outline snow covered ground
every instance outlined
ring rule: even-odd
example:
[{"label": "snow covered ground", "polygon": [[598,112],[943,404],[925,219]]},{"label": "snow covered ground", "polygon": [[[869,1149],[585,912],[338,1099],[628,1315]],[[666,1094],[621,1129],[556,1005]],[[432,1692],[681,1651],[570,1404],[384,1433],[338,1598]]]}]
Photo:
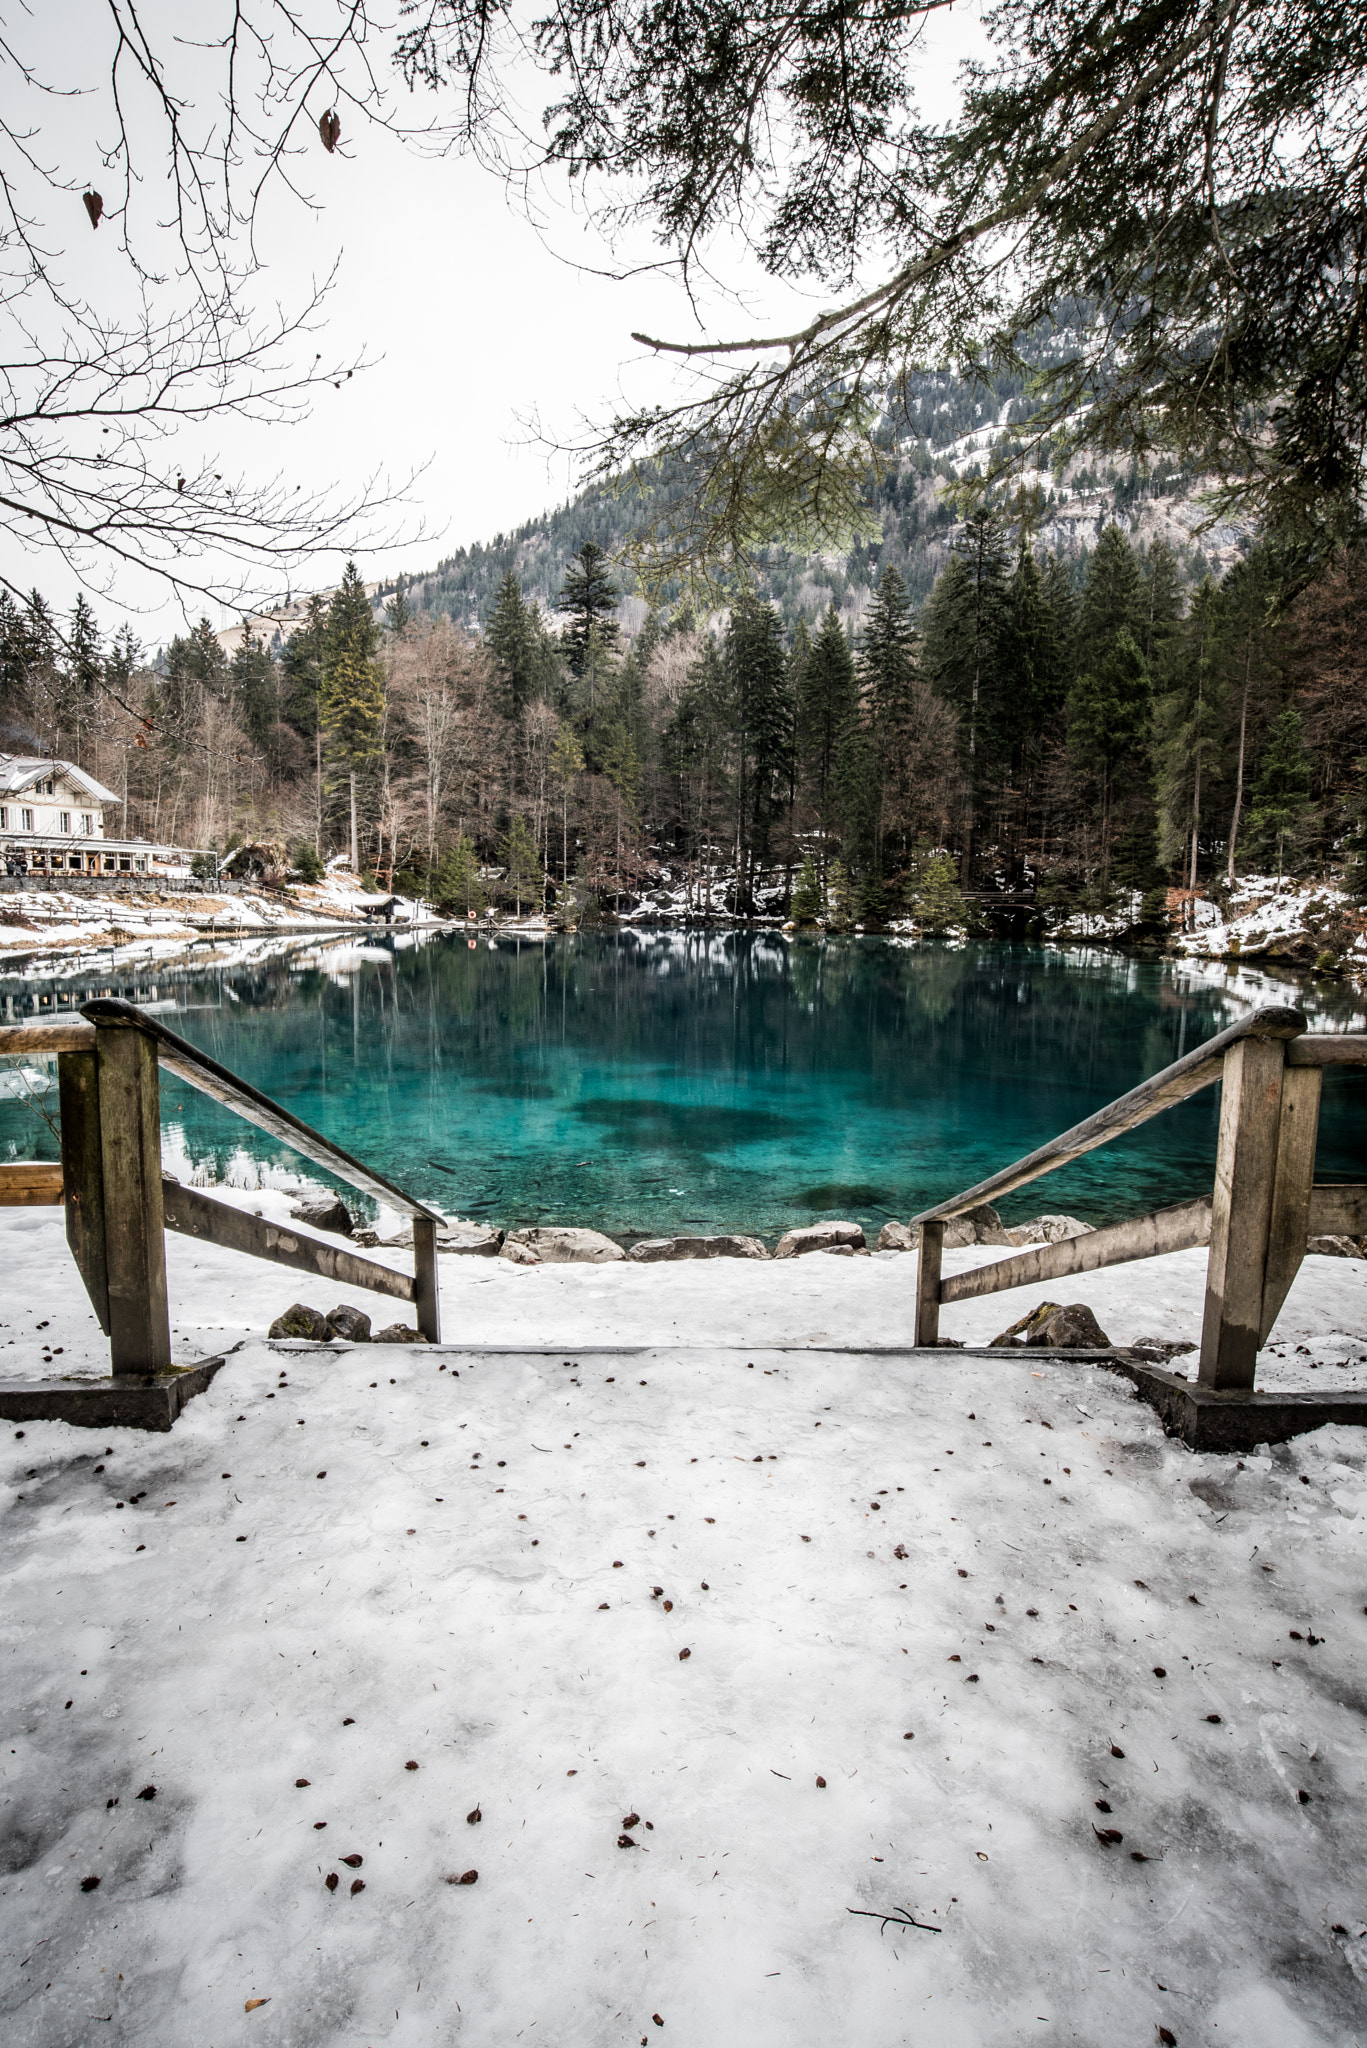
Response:
[{"label": "snow covered ground", "polygon": [[[15,2048],[188,2048],[681,2043],[700,2048],[828,2048],[835,2042],[1005,2048],[1027,2040],[1292,2048],[1367,2042],[1367,1780],[1363,1760],[1367,1443],[1337,1428],[1244,1460],[1186,1452],[1114,1374],[1020,1355],[903,1357],[777,1347],[899,1342],[910,1318],[911,1257],[517,1269],[502,1260],[442,1259],[446,1348],[271,1349],[261,1331],[296,1294],[330,1308],[338,1291],[173,1237],[167,1247],[179,1355],[243,1341],[169,1436],[7,1426],[0,1465],[5,1557],[0,2011]],[[0,1215],[3,1377],[104,1365],[54,1210]],[[1352,1384],[1362,1367],[1366,1265],[1311,1258],[1282,1317],[1279,1370]],[[1114,1337],[1195,1334],[1201,1257],[1190,1253],[1068,1283]],[[1031,1304],[1033,1290],[947,1311],[946,1334],[980,1341]],[[292,1197],[270,1187],[233,1197],[282,1216]]]},{"label": "snow covered ground", "polygon": [[[361,890],[349,877],[330,873],[318,886],[295,885],[292,897],[248,890],[219,896],[196,894],[85,895],[63,890],[23,890],[0,897],[0,956],[51,952],[58,957],[91,949],[129,948],[169,959],[180,956],[187,941],[233,933],[260,934],[317,927],[321,931],[356,925],[383,899]],[[400,899],[399,924],[418,920],[419,907]],[[34,964],[31,971],[50,971],[50,966]]]}]

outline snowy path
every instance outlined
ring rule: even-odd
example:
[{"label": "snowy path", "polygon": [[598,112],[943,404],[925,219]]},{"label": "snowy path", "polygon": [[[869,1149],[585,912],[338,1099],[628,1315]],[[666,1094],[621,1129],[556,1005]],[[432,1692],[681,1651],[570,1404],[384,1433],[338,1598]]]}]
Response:
[{"label": "snowy path", "polygon": [[[38,1424],[4,1432],[0,1479],[5,1555],[0,2012],[15,2047],[342,2048],[683,2043],[689,2048],[830,2048],[831,2042],[1008,2048],[1021,2041],[1235,2043],[1240,2048],[1336,2048],[1367,2040],[1365,1685],[1367,1440],[1345,1427],[1240,1462],[1171,1445],[1125,1381],[1095,1368],[1029,1359],[781,1352],[778,1345],[895,1344],[906,1331],[911,1258],[520,1269],[498,1260],[442,1259],[445,1330],[470,1350],[273,1351],[261,1332],[291,1298],[391,1306],[173,1237],[167,1249],[180,1355],[242,1344],[167,1438]],[[0,1215],[0,1373],[108,1369],[52,1210]],[[1367,1264],[1307,1260],[1262,1380],[1345,1385],[1367,1379]],[[1189,1253],[1068,1283],[1114,1337],[1196,1335],[1204,1259]],[[1033,1290],[948,1311],[945,1333],[981,1343],[1034,1300]],[[942,1932],[900,1930],[847,1912],[897,1906]],[[292,1196],[269,1188],[231,1198],[285,1219]]]},{"label": "snowy path", "polygon": [[[1362,1433],[1335,1429],[1243,1464],[1174,1447],[1122,1380],[1083,1365],[737,1352],[476,1357],[387,1348],[285,1355],[251,1339],[166,1438],[38,1425],[6,1434],[0,1471],[7,1556],[0,1927],[6,2040],[24,2048],[136,2042],[140,2048],[337,2047],[674,2042],[700,2048],[827,2048],[833,2042],[1008,2048],[1019,2042],[1230,2042],[1241,2048],[1335,2048],[1364,2039],[1363,1514],[1367,1509]],[[941,1932],[888,1930],[847,1911],[896,1906]],[[877,1262],[817,1261],[829,1289]]]}]

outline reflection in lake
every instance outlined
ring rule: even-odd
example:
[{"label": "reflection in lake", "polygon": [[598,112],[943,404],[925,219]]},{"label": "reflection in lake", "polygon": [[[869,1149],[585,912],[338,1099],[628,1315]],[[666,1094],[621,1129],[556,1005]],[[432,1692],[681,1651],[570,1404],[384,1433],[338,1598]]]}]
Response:
[{"label": "reflection in lake", "polygon": [[[620,1232],[745,1229],[770,1233],[821,1216],[851,1216],[876,1229],[988,1174],[1076,1121],[1234,1020],[1246,1004],[1183,964],[995,943],[956,948],[871,939],[783,939],[767,932],[628,932],[468,945],[463,935],[417,944],[282,948],[271,957],[156,970],[163,1019],[348,1149],[444,1210],[504,1224],[582,1221]],[[1096,1223],[1208,1190],[1219,1093],[1214,1089],[1006,1203],[1008,1219],[1062,1207]],[[176,1146],[214,1175],[243,1151],[283,1162],[283,1149],[166,1077],[162,1113]],[[1326,1084],[1320,1176],[1356,1177],[1367,1131],[1362,1079],[1331,1073]],[[22,1099],[0,1100],[0,1139],[12,1156],[56,1156],[51,1133]],[[1317,1022],[1325,1029],[1360,1021],[1351,995],[1316,984]],[[1286,986],[1270,986],[1262,1001],[1294,999]]]}]

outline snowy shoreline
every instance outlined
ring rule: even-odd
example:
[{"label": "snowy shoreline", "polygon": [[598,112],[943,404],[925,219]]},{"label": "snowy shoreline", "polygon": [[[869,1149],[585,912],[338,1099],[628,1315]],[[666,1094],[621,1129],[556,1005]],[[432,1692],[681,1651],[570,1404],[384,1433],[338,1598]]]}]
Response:
[{"label": "snowy shoreline", "polygon": [[[608,2048],[664,2037],[702,2048],[819,2048],[844,2039],[1012,2048],[1041,2024],[1087,2045],[1174,2035],[1253,2048],[1339,2048],[1364,2040],[1362,1524],[1367,1478],[1362,1431],[1336,1427],[1244,1459],[1187,1452],[1115,1375],[1075,1361],[776,1352],[759,1331],[882,1341],[915,1262],[895,1256],[746,1268],[785,1286],[727,1302],[724,1268],[442,1266],[446,1324],[467,1350],[379,1347],[281,1352],[252,1333],[166,1438],[33,1424],[4,1438],[0,1500],[9,1569],[1,1769],[9,1851],[0,1887],[6,2038],[22,2048],[99,2040],[146,2048],[504,2047],[518,2038]],[[279,1307],[291,1280],[173,1241],[172,1292],[182,1342],[244,1331],[247,1288]],[[13,1348],[60,1341],[73,1276],[41,1211],[5,1232]],[[1337,1320],[1313,1271],[1287,1325],[1320,1342]],[[595,1353],[591,1331],[667,1335],[632,1358]],[[1339,1300],[1362,1328],[1355,1267]],[[537,1349],[481,1355],[493,1334]]]}]

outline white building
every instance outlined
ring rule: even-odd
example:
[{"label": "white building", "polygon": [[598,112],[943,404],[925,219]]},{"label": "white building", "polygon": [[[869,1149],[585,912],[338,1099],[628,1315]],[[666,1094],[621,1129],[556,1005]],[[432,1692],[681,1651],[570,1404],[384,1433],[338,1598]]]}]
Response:
[{"label": "white building", "polygon": [[105,807],[120,805],[120,798],[75,764],[60,759],[0,754],[0,866],[10,875],[42,873],[52,875],[187,874],[195,849],[112,838],[105,831]]}]

